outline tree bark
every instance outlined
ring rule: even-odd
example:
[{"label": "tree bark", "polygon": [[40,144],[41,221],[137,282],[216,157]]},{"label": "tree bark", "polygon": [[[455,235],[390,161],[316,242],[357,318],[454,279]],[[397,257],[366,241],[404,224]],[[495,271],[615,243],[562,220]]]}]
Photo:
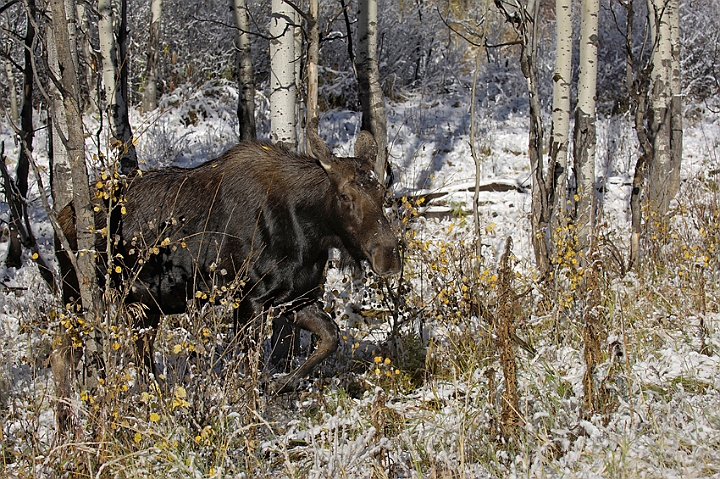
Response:
[{"label": "tree bark", "polygon": [[349,5],[345,4],[345,0],[340,0],[341,7],[343,12],[343,16],[345,25],[347,40],[347,45],[348,57],[352,67],[354,74],[355,78],[358,78],[358,75],[356,63],[356,58],[354,53],[352,37],[351,21],[348,13]]},{"label": "tree bark", "polygon": [[272,143],[283,143],[294,151],[297,147],[296,120],[295,114],[296,104],[295,51],[294,29],[293,25],[294,15],[294,10],[282,0],[272,0],[272,15],[270,21],[270,33],[272,37],[270,44],[271,68],[271,81],[270,104],[271,130],[270,136]]},{"label": "tree bark", "polygon": [[[26,11],[27,21],[24,42],[23,96],[20,114],[20,149],[16,171],[16,178],[15,183],[18,193],[24,201],[27,197],[28,187],[29,161],[28,157],[33,147],[34,134],[32,101],[34,80],[33,54],[35,43],[35,33],[34,24],[36,10],[34,0],[26,0]],[[26,209],[24,217],[16,218],[11,221],[10,228],[11,241],[10,241],[6,258],[6,266],[20,267],[22,263],[21,247],[22,242],[20,236],[23,225],[16,222],[24,221],[29,224]]]},{"label": "tree bark", "polygon": [[[71,162],[73,200],[76,213],[76,229],[78,245],[77,275],[80,280],[80,293],[82,305],[85,312],[85,319],[89,325],[96,325],[101,310],[99,292],[95,271],[95,234],[93,233],[94,219],[87,172],[85,162],[85,151],[82,119],[79,101],[79,84],[71,53],[71,48],[65,15],[65,2],[61,0],[51,0],[52,18],[52,26],[59,67],[61,73],[62,97],[65,114],[67,136],[63,138],[66,152]],[[85,368],[83,382],[88,389],[95,390],[102,372],[102,359],[97,327],[89,336],[85,348]]]},{"label": "tree bark", "polygon": [[598,22],[599,0],[583,0],[581,6],[580,59],[580,71],[578,83],[578,97],[575,115],[574,144],[574,170],[577,187],[577,202],[575,210],[575,220],[578,233],[578,247],[585,257],[593,242],[595,223],[595,152],[596,140],[595,105],[597,70]]},{"label": "tree bark", "polygon": [[10,62],[5,62],[5,67],[8,83],[8,88],[10,107],[10,117],[13,122],[17,122],[19,119],[19,112],[18,107],[17,96],[14,85],[15,81],[14,73],[12,69]]},{"label": "tree bark", "polygon": [[[99,18],[98,27],[102,60],[103,78],[106,106],[111,132],[115,140],[115,145],[119,153],[119,163],[121,173],[128,174],[139,167],[129,120],[127,96],[127,67],[128,63],[126,47],[127,37],[127,0],[119,0],[119,13],[116,20],[112,0],[99,0],[98,5]],[[117,19],[117,28],[114,26]]]},{"label": "tree bark", "polygon": [[362,129],[372,133],[378,146],[378,156],[376,160],[375,172],[379,179],[384,183],[387,167],[387,134],[386,117],[382,90],[380,80],[377,52],[377,31],[378,21],[377,0],[361,0],[358,24],[358,35],[359,41],[357,59],[357,68],[359,95],[362,107]]},{"label": "tree bark", "polygon": [[648,135],[646,124],[646,116],[648,93],[649,64],[644,67],[637,63],[633,51],[633,27],[635,12],[633,1],[629,1],[623,4],[627,11],[625,37],[625,46],[626,68],[625,82],[631,106],[634,111],[634,125],[640,148],[640,153],[635,165],[630,198],[631,222],[630,251],[628,261],[628,270],[640,263],[640,246],[642,223],[642,206],[641,201],[645,185],[645,178],[648,164],[653,155],[653,147]]},{"label": "tree bark", "polygon": [[[306,18],[308,33],[307,79],[306,121],[306,129],[315,129],[313,134],[318,135],[317,127],[318,123],[312,120],[319,119],[318,94],[318,75],[319,53],[319,26],[318,21],[319,9],[318,0],[309,0],[309,11]],[[306,153],[312,154],[312,150],[310,138],[311,134],[309,131],[306,135]]]},{"label": "tree bark", "polygon": [[301,11],[293,7],[291,19],[293,26],[294,56],[294,60],[293,64],[295,68],[294,76],[295,80],[296,96],[295,110],[296,130],[297,151],[300,153],[305,153],[306,138],[305,137],[305,130],[297,123],[301,123],[301,119],[306,116],[306,112],[305,97],[302,92],[303,65],[305,58],[303,52],[303,31],[301,27]]},{"label": "tree bark", "polygon": [[679,190],[683,147],[682,82],[682,74],[680,61],[681,55],[679,2],[674,0],[670,3],[671,7],[668,16],[668,20],[670,27],[671,57],[670,67],[671,71],[671,78],[670,82],[671,92],[670,116],[671,120],[671,152],[670,181],[672,188],[670,194],[673,198]]},{"label": "tree bark", "polygon": [[[83,103],[83,111],[91,110],[95,111],[100,111],[100,106],[98,90],[98,80],[95,72],[96,68],[96,57],[90,42],[90,25],[86,5],[82,2],[76,3],[77,17],[79,25],[78,41],[83,58],[84,74],[79,76],[81,83],[81,88],[86,88],[88,93],[87,97]],[[79,68],[78,73],[83,69]]]},{"label": "tree bark", "polygon": [[[548,190],[552,187],[552,181],[546,181],[543,163],[543,129],[537,77],[537,19],[539,15],[539,0],[528,0],[526,8],[520,9],[521,19],[518,27],[522,40],[521,46],[520,63],[523,74],[527,80],[528,87],[530,124],[528,146],[532,182],[531,193],[532,198],[531,215],[532,242],[537,266],[541,277],[545,277],[551,269],[548,228],[549,220],[549,198],[552,196]],[[549,164],[547,175],[550,179],[554,178],[554,165]],[[507,20],[512,22],[512,17],[505,12]]]},{"label": "tree bark", "polygon": [[[674,55],[673,40],[673,25],[677,25],[678,7],[678,0],[649,0],[648,7],[649,22],[653,27],[653,45],[650,97],[649,138],[653,146],[653,155],[648,167],[648,186],[647,195],[650,226],[657,227],[659,232],[664,232],[667,225],[667,214],[670,202],[679,189],[680,158],[682,147],[681,119],[679,125],[673,125],[673,100],[677,109],[681,108],[679,93],[672,90],[679,84],[679,64],[673,60]],[[675,51],[679,51],[678,43]]]},{"label": "tree bark", "polygon": [[160,34],[160,30],[162,10],[162,0],[152,0],[151,5],[151,17],[147,47],[147,57],[145,75],[145,84],[142,103],[143,112],[149,112],[155,110],[157,106],[157,68]]},{"label": "tree bark", "polygon": [[237,114],[239,122],[239,132],[240,140],[256,139],[256,131],[254,99],[255,94],[254,73],[251,52],[251,46],[249,34],[249,21],[246,0],[234,0],[234,14],[238,32],[236,39],[236,68],[238,76],[238,85],[239,93]]},{"label": "tree bark", "polygon": [[[48,74],[53,76],[54,81],[48,81],[48,94],[50,98],[49,113],[49,119],[51,175],[51,192],[53,199],[53,207],[56,214],[73,201],[73,187],[71,165],[64,139],[68,137],[66,113],[63,101],[63,96],[58,86],[61,80],[61,71],[59,65],[54,28],[45,28],[47,51]],[[54,22],[53,13],[50,9],[47,13],[50,17],[50,22]]]},{"label": "tree bark", "polygon": [[[572,0],[556,0],[556,50],[555,71],[553,77],[553,104],[551,132],[550,161],[555,164],[552,193],[550,223],[551,237],[561,233],[561,229],[566,225],[568,213],[567,181],[570,116],[570,88],[572,81],[572,40],[573,36],[572,13]],[[557,241],[552,241],[551,246],[552,250]]]}]

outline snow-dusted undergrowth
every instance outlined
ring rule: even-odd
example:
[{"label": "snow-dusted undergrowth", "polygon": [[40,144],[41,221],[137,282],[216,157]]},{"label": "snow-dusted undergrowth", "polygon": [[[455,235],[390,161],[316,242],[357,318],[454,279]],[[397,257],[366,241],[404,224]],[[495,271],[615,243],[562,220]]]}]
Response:
[{"label": "snow-dusted undergrowth", "polygon": [[[165,321],[159,334],[157,360],[168,376],[168,390],[137,389],[130,334],[114,331],[117,347],[103,397],[78,402],[83,428],[72,438],[54,436],[52,379],[48,359],[61,307],[47,290],[31,260],[20,270],[0,269],[0,469],[9,477],[346,477],[707,477],[720,475],[720,293],[718,289],[719,205],[717,186],[720,117],[711,113],[686,127],[682,190],[674,207],[673,228],[662,249],[650,249],[641,269],[623,275],[620,258],[627,257],[629,177],[636,153],[633,132],[624,118],[606,119],[599,124],[598,169],[603,187],[598,278],[601,361],[593,377],[599,397],[595,411],[583,409],[584,331],[589,292],[579,288],[572,267],[558,272],[551,286],[537,285],[530,242],[526,116],[507,107],[484,111],[479,120],[483,183],[508,186],[481,192],[480,204],[483,260],[476,258],[471,203],[474,166],[469,152],[467,98],[460,94],[443,98],[408,95],[405,102],[388,104],[391,158],[396,170],[397,205],[391,213],[405,245],[406,264],[403,279],[388,285],[374,277],[349,278],[332,269],[324,296],[341,329],[342,347],[298,393],[270,400],[259,391],[263,381],[241,372],[252,353],[229,343],[219,311],[207,310]],[[164,96],[159,113],[132,117],[139,133],[139,153],[148,166],[190,166],[218,155],[235,141],[235,90],[224,84]],[[513,239],[513,289],[519,294],[515,306],[518,419],[513,436],[503,437],[500,429],[504,384],[494,326],[505,297],[498,297],[498,262],[508,236]],[[356,112],[331,111],[321,120],[320,133],[340,154],[349,154],[360,121]],[[51,257],[51,232],[34,190],[32,199],[33,222],[45,255]],[[10,160],[17,155],[7,128],[0,130]],[[419,194],[438,194],[430,203],[416,201]],[[36,149],[38,161],[47,163],[41,147]],[[36,144],[45,142],[41,129]]]}]

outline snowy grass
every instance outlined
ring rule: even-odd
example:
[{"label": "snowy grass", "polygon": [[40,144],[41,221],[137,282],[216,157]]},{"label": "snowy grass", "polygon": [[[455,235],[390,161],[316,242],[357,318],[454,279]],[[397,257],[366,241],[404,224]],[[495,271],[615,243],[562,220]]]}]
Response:
[{"label": "snowy grass", "polygon": [[[528,195],[520,190],[484,193],[482,210],[483,258],[476,257],[474,230],[466,196],[455,193],[444,200],[453,212],[444,219],[423,218],[423,205],[410,198],[414,187],[433,192],[472,179],[466,132],[453,104],[411,99],[390,109],[397,137],[392,146],[392,159],[399,168],[398,194],[407,196],[392,213],[406,253],[404,275],[390,285],[367,274],[354,279],[332,269],[323,299],[341,327],[341,349],[293,394],[268,399],[262,392],[263,344],[247,347],[233,340],[220,308],[197,308],[192,314],[165,319],[158,334],[156,361],[166,376],[166,388],[143,385],[134,366],[133,334],[119,318],[108,335],[112,369],[98,397],[73,397],[79,427],[66,436],[56,436],[52,408],[55,400],[48,358],[63,309],[46,290],[32,263],[17,271],[2,270],[0,290],[0,468],[6,477],[245,477],[332,478],[639,477],[708,477],[720,475],[720,262],[720,201],[716,177],[719,128],[713,117],[687,129],[683,187],[673,210],[671,231],[647,244],[641,268],[624,273],[628,156],[634,146],[617,120],[600,128],[607,170],[603,223],[593,276],[567,256],[549,284],[537,284],[529,247]],[[141,152],[162,164],[215,155],[233,138],[219,105],[235,103],[222,85],[207,99],[186,91],[160,118],[146,119],[152,126],[140,140]],[[501,114],[502,120],[486,126],[486,179],[525,181],[523,119]],[[513,425],[502,424],[506,388],[497,330],[503,317],[516,327],[512,341],[518,394]],[[338,150],[349,151],[358,125],[356,114],[335,111],[324,118],[320,131]],[[594,408],[585,405],[586,323],[591,312],[597,320],[599,355],[592,377]],[[502,288],[500,258],[507,236],[514,238],[511,283],[514,300]],[[181,120],[205,109],[210,127]],[[268,325],[255,325],[266,338]],[[458,135],[448,141],[441,137],[450,131]],[[312,345],[306,337],[302,354]]]}]

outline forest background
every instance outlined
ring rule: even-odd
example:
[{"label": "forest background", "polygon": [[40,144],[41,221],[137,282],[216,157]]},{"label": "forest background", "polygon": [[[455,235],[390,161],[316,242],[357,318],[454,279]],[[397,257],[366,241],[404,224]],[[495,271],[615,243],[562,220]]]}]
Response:
[{"label": "forest background", "polygon": [[[70,436],[55,435],[52,412],[55,399],[48,359],[70,315],[45,283],[53,284],[52,210],[70,201],[62,194],[93,194],[70,187],[135,167],[189,166],[213,158],[252,131],[242,129],[253,119],[257,137],[303,146],[303,131],[312,115],[312,2],[90,2],[11,0],[0,6],[4,153],[11,171],[4,177],[2,289],[4,332],[0,377],[3,471],[18,477],[135,475],[345,477],[669,476],[701,477],[719,474],[717,256],[720,228],[717,196],[720,15],[715,1],[486,2],[478,1],[318,1],[317,107],[321,136],[344,152],[369,115],[362,112],[372,89],[358,88],[373,65],[363,61],[363,13],[377,7],[376,77],[387,113],[384,139],[395,180],[391,213],[405,249],[405,273],[395,283],[331,273],[325,300],[344,333],[341,354],[308,382],[306,390],[274,404],[257,394],[259,382],[221,359],[229,348],[219,312],[201,310],[163,325],[160,361],[178,378],[171,394],[137,390],[132,362],[132,330],[118,321],[99,344],[117,368],[91,396],[78,385],[74,405],[82,426]],[[283,61],[298,95],[289,103],[274,103],[273,47],[282,39],[299,47]],[[59,159],[74,147],[86,161],[78,166]],[[65,26],[68,50],[58,47],[58,24]],[[253,83],[248,103],[247,75],[240,74],[250,63]],[[278,20],[293,17],[297,27],[278,27]],[[74,65],[74,83],[58,65]]]}]

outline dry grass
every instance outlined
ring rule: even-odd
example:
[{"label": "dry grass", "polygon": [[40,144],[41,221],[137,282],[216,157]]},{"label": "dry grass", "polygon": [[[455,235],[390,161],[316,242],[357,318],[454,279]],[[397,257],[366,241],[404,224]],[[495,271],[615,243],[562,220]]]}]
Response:
[{"label": "dry grass", "polygon": [[[6,324],[0,368],[0,467],[7,477],[434,477],[439,478],[553,476],[602,470],[613,476],[655,475],[684,470],[689,476],[719,474],[720,436],[716,412],[720,406],[714,373],[720,369],[713,354],[720,348],[720,304],[718,250],[720,246],[720,207],[713,183],[698,177],[684,192],[662,248],[655,243],[638,270],[624,272],[612,232],[601,229],[597,248],[582,262],[573,262],[572,247],[560,247],[552,282],[541,285],[533,281],[533,271],[515,263],[509,247],[496,266],[475,258],[471,229],[460,217],[431,231],[415,223],[412,204],[399,212],[407,263],[402,281],[391,289],[371,277],[343,283],[325,293],[345,340],[337,357],[322,367],[300,392],[273,399],[263,394],[264,338],[269,337],[269,322],[252,323],[257,332],[241,331],[238,339],[227,325],[220,295],[215,307],[197,307],[187,315],[166,319],[157,335],[158,357],[167,384],[162,389],[137,378],[130,309],[111,309],[114,318],[105,325],[107,373],[101,388],[91,396],[77,388],[72,404],[77,426],[70,436],[56,437],[50,408],[54,400],[47,364],[53,331],[66,317],[48,295],[31,290],[17,297],[6,294]],[[382,313],[372,315],[349,306],[365,287]]]}]

